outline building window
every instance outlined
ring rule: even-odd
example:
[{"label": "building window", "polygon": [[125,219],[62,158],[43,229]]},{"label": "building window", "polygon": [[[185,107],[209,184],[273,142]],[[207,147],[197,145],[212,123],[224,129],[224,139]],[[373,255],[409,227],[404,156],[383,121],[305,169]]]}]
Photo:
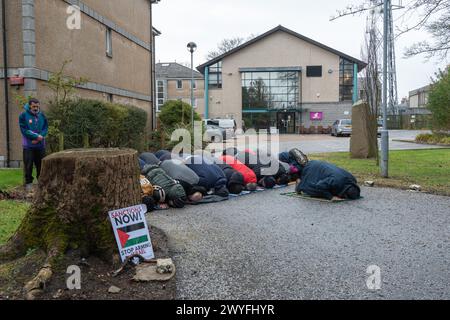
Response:
[{"label": "building window", "polygon": [[106,31],[106,54],[107,56],[112,58],[113,53],[112,44],[112,30],[111,28],[107,28]]},{"label": "building window", "polygon": [[428,102],[428,92],[419,92],[418,99],[419,100],[418,105],[420,107],[425,107]]},{"label": "building window", "polygon": [[340,101],[352,101],[353,99],[354,67],[354,63],[347,60],[341,57],[340,62],[340,78],[339,87]]},{"label": "building window", "polygon": [[211,66],[209,66],[209,80],[208,84],[209,88],[213,89],[216,88],[222,88],[222,61],[220,61],[215,64]]},{"label": "building window", "polygon": [[161,111],[161,108],[165,102],[165,88],[164,81],[157,80],[157,112]]},{"label": "building window", "polygon": [[322,77],[322,66],[307,66],[307,77]]},{"label": "building window", "polygon": [[183,81],[181,80],[177,80],[177,89],[182,89],[183,87]]},{"label": "building window", "polygon": [[197,89],[197,85],[195,79],[194,81],[190,81],[191,84],[193,89],[195,89],[193,90]]},{"label": "building window", "polygon": [[107,101],[111,103],[113,103],[114,98],[113,100],[113,94],[107,94]]},{"label": "building window", "polygon": [[242,97],[243,109],[266,109],[279,110],[294,109],[298,108],[300,95],[299,72],[295,71],[290,72],[242,72]]}]

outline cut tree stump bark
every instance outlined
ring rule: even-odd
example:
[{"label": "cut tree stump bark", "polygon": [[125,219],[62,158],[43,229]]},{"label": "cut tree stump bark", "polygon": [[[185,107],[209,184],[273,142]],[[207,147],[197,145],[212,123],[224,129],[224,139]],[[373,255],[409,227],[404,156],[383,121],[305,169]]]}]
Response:
[{"label": "cut tree stump bark", "polygon": [[129,149],[75,149],[52,154],[43,160],[39,185],[32,205],[17,231],[0,250],[0,261],[12,260],[26,254],[28,249],[41,248],[45,250],[47,254],[46,263],[37,276],[25,286],[25,293],[30,300],[34,298],[33,292],[37,294],[46,285],[52,274],[52,268],[64,254],[68,248],[79,249],[84,256],[95,255],[111,263],[120,262],[112,229],[108,215],[108,211],[135,205],[141,204],[137,151]]}]

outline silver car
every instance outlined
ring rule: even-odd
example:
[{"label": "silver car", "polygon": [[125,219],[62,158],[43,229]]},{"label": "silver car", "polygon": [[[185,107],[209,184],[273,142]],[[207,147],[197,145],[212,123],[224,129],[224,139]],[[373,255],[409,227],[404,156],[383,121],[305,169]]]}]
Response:
[{"label": "silver car", "polygon": [[342,136],[347,135],[345,136],[350,136],[352,132],[352,124],[351,120],[347,119],[339,119],[334,122],[332,126],[331,133],[332,136]]}]

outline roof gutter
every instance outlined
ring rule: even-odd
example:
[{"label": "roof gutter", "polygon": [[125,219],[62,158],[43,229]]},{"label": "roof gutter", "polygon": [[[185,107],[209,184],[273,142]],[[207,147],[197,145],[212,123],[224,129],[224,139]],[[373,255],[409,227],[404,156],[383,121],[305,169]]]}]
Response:
[{"label": "roof gutter", "polygon": [[152,98],[151,106],[152,110],[151,115],[151,119],[150,127],[153,132],[156,128],[157,124],[156,114],[157,108],[156,83],[156,72],[155,68],[156,62],[155,52],[156,48],[155,41],[156,36],[161,35],[161,32],[153,27],[153,4],[158,4],[161,0],[150,0],[150,30],[151,52],[151,59],[150,57],[151,71],[150,73],[151,77],[151,90],[150,94]]},{"label": "roof gutter", "polygon": [[9,102],[8,79],[8,61],[7,52],[8,54],[7,45],[7,41],[6,18],[6,0],[1,0],[2,16],[2,28],[3,48],[4,82],[5,111],[5,116],[6,126],[5,124],[6,132],[6,157],[5,166],[9,168],[10,162],[10,137],[9,114]]}]

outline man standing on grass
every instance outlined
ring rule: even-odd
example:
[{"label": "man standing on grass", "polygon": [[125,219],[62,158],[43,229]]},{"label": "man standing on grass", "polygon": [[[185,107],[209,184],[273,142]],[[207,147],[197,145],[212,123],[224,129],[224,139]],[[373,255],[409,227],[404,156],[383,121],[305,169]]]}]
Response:
[{"label": "man standing on grass", "polygon": [[45,157],[45,138],[48,132],[48,123],[46,117],[40,110],[40,102],[32,97],[24,107],[24,110],[19,117],[19,125],[23,137],[22,141],[23,149],[23,160],[24,164],[26,191],[32,191],[33,176],[33,163],[36,168],[36,179],[39,179],[42,159]]}]

